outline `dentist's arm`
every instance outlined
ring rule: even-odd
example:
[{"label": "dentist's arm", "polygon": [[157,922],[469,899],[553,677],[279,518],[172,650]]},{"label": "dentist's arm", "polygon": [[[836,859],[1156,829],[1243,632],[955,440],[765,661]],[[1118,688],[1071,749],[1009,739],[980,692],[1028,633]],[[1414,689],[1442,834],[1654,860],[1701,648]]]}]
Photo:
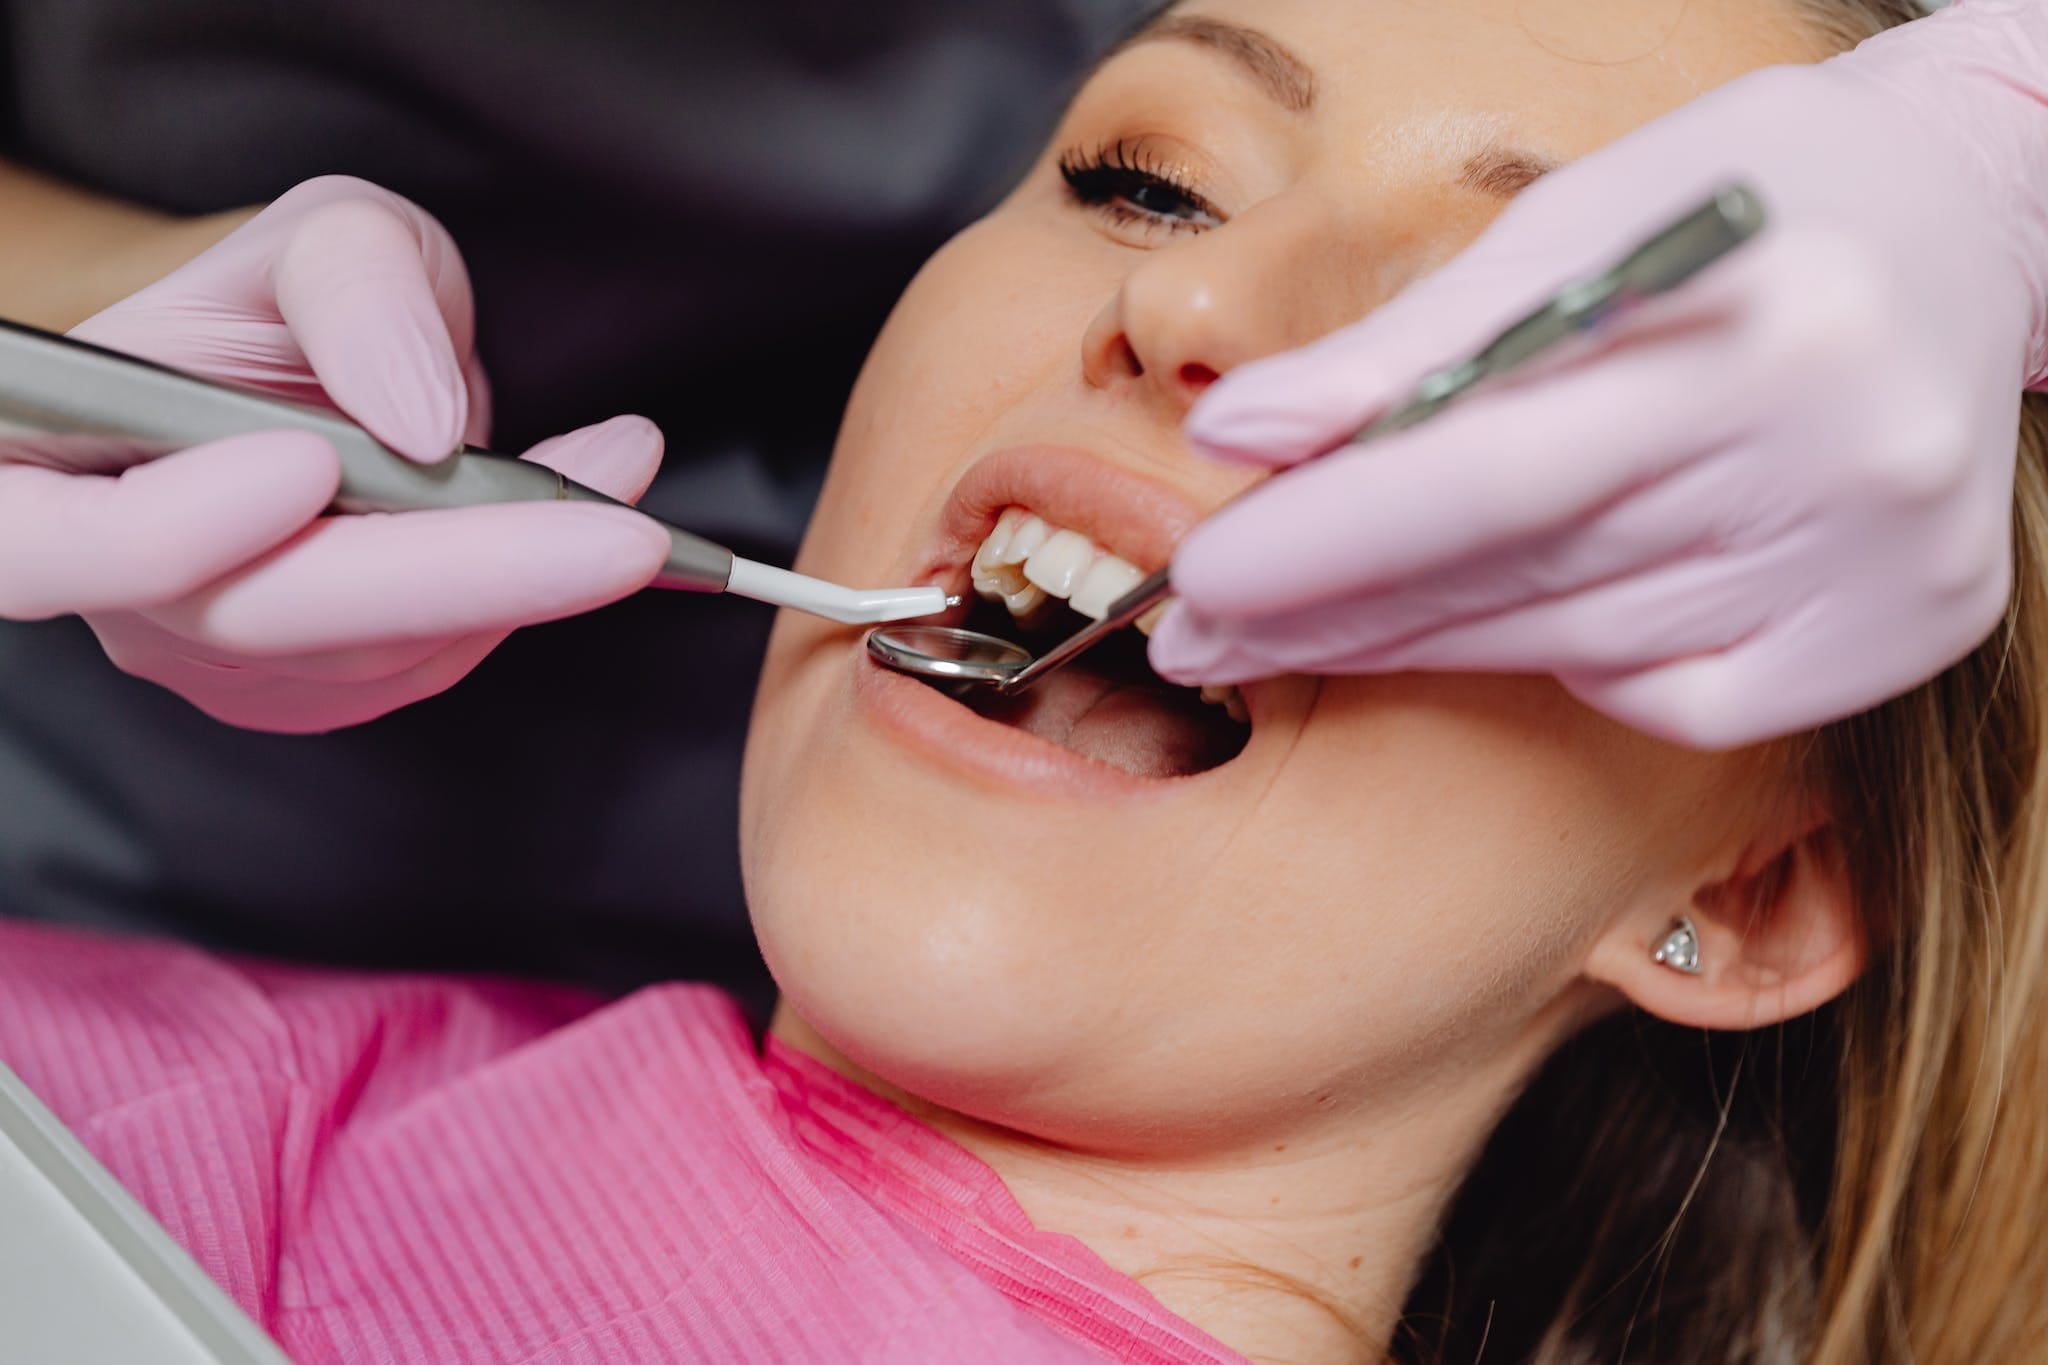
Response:
[{"label": "dentist's arm", "polygon": [[254,207],[183,219],[96,194],[0,159],[0,316],[54,331],[65,331],[189,261],[256,213]]},{"label": "dentist's arm", "polygon": [[[242,436],[183,451],[119,474],[0,459],[0,619],[82,614],[118,667],[171,689],[217,718],[249,728],[304,733],[359,723],[443,690],[465,675],[513,628],[591,609],[645,586],[662,565],[668,538],[656,525],[623,509],[563,502],[365,517],[323,517],[340,477],[335,451],[318,437],[280,431]],[[198,374],[340,409],[404,456],[430,462],[487,430],[487,391],[474,352],[468,273],[446,231],[416,205],[362,181],[333,176],[298,186],[192,261],[75,328],[74,336]],[[662,450],[659,432],[639,418],[619,418],[536,447],[528,456],[623,500],[635,500],[652,478]]]},{"label": "dentist's arm", "polygon": [[1531,187],[1470,250],[1360,324],[1310,348],[1231,373],[1196,408],[1188,427],[1197,445],[1218,456],[1284,467],[1331,448],[1438,364],[1473,348],[1544,293],[1605,263],[1720,183],[1739,179],[1759,190],[1774,220],[1764,237],[1683,293],[1643,309],[1586,358],[1485,394],[1420,430],[1286,472],[1190,536],[1174,563],[1180,606],[1153,638],[1155,664],[1180,681],[1233,682],[1284,671],[1486,670],[1554,673],[1587,703],[1651,732],[1709,748],[1747,743],[1839,718],[1908,690],[1967,654],[2000,620],[2011,580],[2010,522],[2018,395],[2048,379],[2048,2],[1966,0],[1817,67],[1772,69],[1740,80]]}]

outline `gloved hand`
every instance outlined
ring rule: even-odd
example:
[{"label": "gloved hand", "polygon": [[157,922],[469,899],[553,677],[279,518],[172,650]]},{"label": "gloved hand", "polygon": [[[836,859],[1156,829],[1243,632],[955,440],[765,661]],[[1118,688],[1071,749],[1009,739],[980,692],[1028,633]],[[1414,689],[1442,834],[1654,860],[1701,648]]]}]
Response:
[{"label": "gloved hand", "polygon": [[1405,395],[1426,371],[1470,351],[1561,284],[1595,271],[1730,179],[1757,189],[1773,220],[1763,236],[1679,293],[1645,306],[1585,353],[1484,393],[1414,431],[1283,473],[1190,535],[1173,565],[1179,603],[1153,636],[1152,661],[1175,681],[1231,683],[1285,671],[1473,670],[1554,673],[1585,702],[1652,733],[1705,747],[1734,746],[1840,718],[1910,689],[1963,656],[1996,626],[2009,593],[2011,500],[2018,395],[2048,369],[2048,6],[2029,0],[1982,0],[1906,27],[1818,67],[1772,69],[1742,79],[1529,188],[1468,251],[1350,330],[1226,375],[1194,410],[1187,428],[1198,447],[1222,457],[1283,467],[1329,450]]},{"label": "gloved hand", "polygon": [[[333,447],[314,435],[285,432],[245,435],[183,451],[119,474],[0,461],[0,616],[22,620],[81,613],[118,667],[171,689],[216,718],[251,729],[311,733],[365,721],[452,686],[515,627],[585,611],[642,588],[661,567],[668,541],[656,525],[626,510],[565,502],[360,517],[323,517],[340,477]],[[487,391],[472,348],[472,304],[466,271],[448,234],[416,205],[359,180],[332,176],[298,186],[185,267],[82,324],[72,335],[193,373],[340,409],[402,455],[428,463],[487,431]],[[661,434],[642,418],[619,418],[542,444],[526,456],[627,502],[643,493],[661,458]]]}]

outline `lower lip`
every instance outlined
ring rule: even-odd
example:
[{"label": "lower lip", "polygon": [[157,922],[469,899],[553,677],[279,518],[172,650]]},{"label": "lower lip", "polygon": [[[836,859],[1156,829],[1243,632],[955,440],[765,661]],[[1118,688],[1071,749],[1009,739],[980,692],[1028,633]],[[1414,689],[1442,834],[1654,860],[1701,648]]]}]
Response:
[{"label": "lower lip", "polygon": [[922,683],[879,665],[860,647],[854,662],[853,691],[858,712],[894,739],[938,765],[1001,788],[1067,798],[1122,799],[1157,796],[1204,781],[1208,774],[1168,779],[1143,778],[1085,757],[1031,734],[986,719]]}]

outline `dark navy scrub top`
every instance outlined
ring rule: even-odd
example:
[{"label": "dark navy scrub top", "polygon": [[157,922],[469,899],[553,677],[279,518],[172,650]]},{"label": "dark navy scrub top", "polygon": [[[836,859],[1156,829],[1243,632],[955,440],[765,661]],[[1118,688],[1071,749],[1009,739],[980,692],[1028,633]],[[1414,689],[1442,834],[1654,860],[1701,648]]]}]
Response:
[{"label": "dark navy scrub top", "polygon": [[[289,0],[0,0],[0,153],[91,189],[180,214],[258,203],[311,176],[346,171],[415,199],[447,223],[473,274],[502,450],[627,410],[652,416],[668,435],[668,457],[646,505],[751,556],[786,564],[815,491],[847,388],[884,313],[924,256],[999,195],[1034,153],[1079,71],[1148,5],[1137,0]],[[277,737],[235,731],[112,667],[79,621],[0,625],[0,913],[181,935],[235,949],[348,962],[534,970],[622,986],[669,974],[743,981],[759,970],[744,917],[735,848],[740,741],[770,612],[742,601],[649,594],[586,618],[520,632],[454,691],[369,725],[321,737]]]}]

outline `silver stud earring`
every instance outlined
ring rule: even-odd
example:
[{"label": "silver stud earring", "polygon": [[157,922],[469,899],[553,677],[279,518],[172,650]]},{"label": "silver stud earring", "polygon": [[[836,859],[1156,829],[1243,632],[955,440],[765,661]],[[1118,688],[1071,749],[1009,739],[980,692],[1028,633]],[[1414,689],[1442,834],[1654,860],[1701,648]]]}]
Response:
[{"label": "silver stud earring", "polygon": [[1689,917],[1682,917],[1675,921],[1672,927],[1656,946],[1652,955],[1652,961],[1687,975],[1701,975],[1700,946],[1696,927]]}]

